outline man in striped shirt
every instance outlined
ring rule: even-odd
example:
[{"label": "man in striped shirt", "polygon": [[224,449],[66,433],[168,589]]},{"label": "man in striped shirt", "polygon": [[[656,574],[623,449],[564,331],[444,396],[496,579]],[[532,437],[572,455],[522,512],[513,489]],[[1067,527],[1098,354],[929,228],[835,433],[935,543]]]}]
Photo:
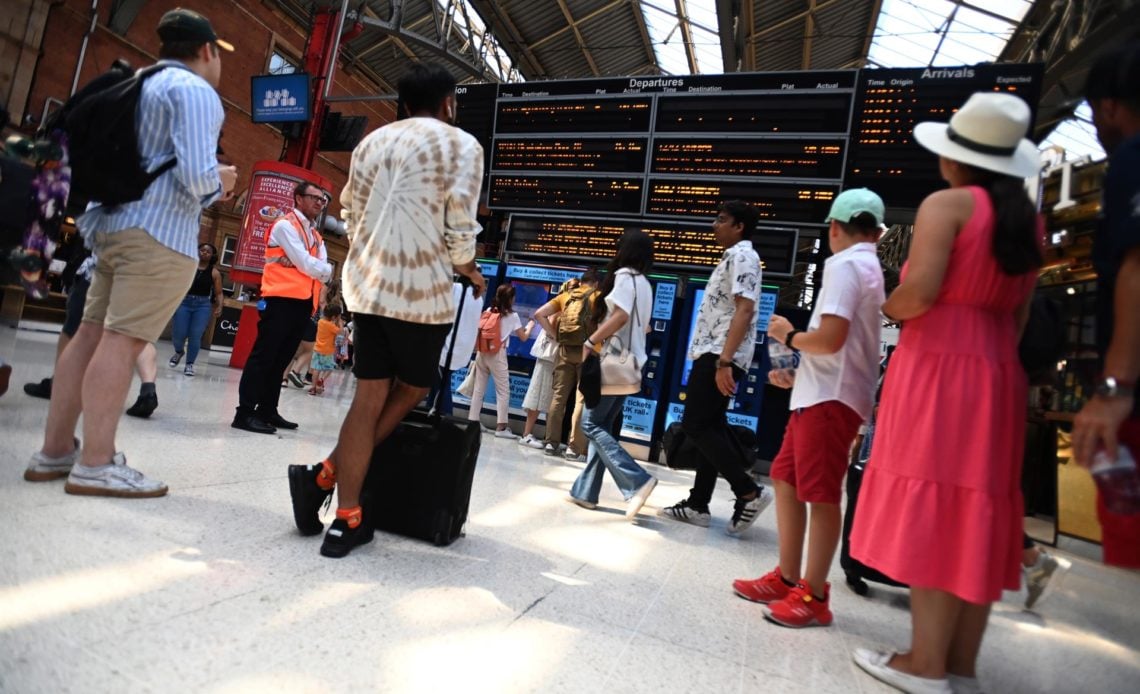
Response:
[{"label": "man in striped shirt", "polygon": [[[224,114],[216,89],[221,77],[220,50],[233,51],[233,46],[219,39],[206,18],[186,9],[168,11],[159,22],[161,70],[143,82],[136,120],[139,149],[145,168],[152,172],[174,157],[178,163],[153,181],[140,200],[112,206],[94,202],[76,224],[98,259],[79,329],[58,360],[43,449],[33,454],[24,479],[42,481],[67,477],[65,491],[73,494],[138,498],[163,496],[167,486],[127,466],[125,456],[114,447],[117,424],[127,395],[135,359],[145,345],[157,339],[191,284],[197,263],[199,219],[202,208],[231,193],[236,181],[236,168],[217,164],[215,155]],[[82,450],[73,436],[80,413],[84,414]]]}]

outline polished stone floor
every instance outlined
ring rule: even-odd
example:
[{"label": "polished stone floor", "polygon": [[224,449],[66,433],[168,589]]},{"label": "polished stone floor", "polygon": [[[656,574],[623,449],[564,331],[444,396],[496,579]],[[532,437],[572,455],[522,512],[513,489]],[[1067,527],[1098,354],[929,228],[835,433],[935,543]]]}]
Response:
[{"label": "polished stone floor", "polygon": [[[285,465],[318,460],[331,447],[353,387],[347,376],[319,400],[292,388],[282,396],[282,413],[303,423],[299,432],[264,437],[229,429],[239,376],[220,354],[200,358],[197,378],[165,367],[171,346],[160,342],[159,408],[149,421],[123,417],[118,441],[134,466],[169,483],[169,497],[151,500],[114,500],[66,495],[61,482],[27,484],[21,477],[27,457],[39,444],[48,403],[25,396],[21,384],[50,374],[55,335],[0,328],[0,355],[15,365],[11,390],[0,401],[0,692],[348,692],[887,692],[849,660],[854,646],[901,646],[909,640],[906,592],[880,587],[862,599],[846,588],[837,564],[833,572],[835,626],[793,632],[764,622],[760,607],[732,595],[732,578],[758,575],[776,564],[775,516],[770,509],[741,540],[722,532],[732,505],[726,484],[719,486],[709,530],[655,518],[656,509],[684,497],[692,476],[649,465],[662,482],[635,523],[624,520],[620,495],[607,481],[599,510],[591,513],[563,501],[580,465],[555,460],[507,441],[485,436],[474,487],[467,536],[446,549],[384,533],[340,562],[318,556],[319,538],[300,538],[292,528]],[[1024,593],[1011,593],[996,607],[979,666],[987,692],[1136,692],[1140,676],[1140,577],[1067,553],[1074,566],[1037,611],[1023,611]]]}]

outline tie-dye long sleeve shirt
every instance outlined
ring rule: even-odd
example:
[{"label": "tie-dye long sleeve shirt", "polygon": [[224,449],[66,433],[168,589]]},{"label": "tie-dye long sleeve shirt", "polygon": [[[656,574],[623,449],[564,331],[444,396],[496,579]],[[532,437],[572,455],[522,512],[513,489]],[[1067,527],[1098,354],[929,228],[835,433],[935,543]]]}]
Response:
[{"label": "tie-dye long sleeve shirt", "polygon": [[348,179],[341,196],[351,245],[343,269],[344,298],[349,311],[423,324],[450,324],[454,316],[452,289],[453,266],[474,260],[476,236],[482,230],[476,219],[482,177],[483,153],[481,145],[470,134],[433,118],[415,117],[385,125],[366,136],[353,151]]}]

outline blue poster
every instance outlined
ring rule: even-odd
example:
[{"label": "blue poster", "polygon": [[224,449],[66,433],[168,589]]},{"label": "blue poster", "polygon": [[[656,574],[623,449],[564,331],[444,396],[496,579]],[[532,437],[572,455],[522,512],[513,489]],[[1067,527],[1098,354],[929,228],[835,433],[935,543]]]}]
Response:
[{"label": "blue poster", "polygon": [[623,412],[623,420],[621,433],[622,437],[647,442],[651,440],[657,405],[655,401],[649,399],[637,397],[627,397],[624,403]]},{"label": "blue poster", "polygon": [[652,319],[657,320],[668,320],[672,318],[672,311],[676,295],[677,284],[669,282],[658,282],[656,285],[656,290],[654,298]]},{"label": "blue poster", "polygon": [[756,431],[758,423],[758,418],[740,413],[734,412],[727,412],[727,420],[730,425],[739,426],[743,426],[753,431]]},{"label": "blue poster", "polygon": [[664,425],[666,429],[675,422],[680,422],[685,408],[684,404],[674,402],[670,402],[666,414]]},{"label": "blue poster", "polygon": [[766,334],[770,318],[775,312],[778,299],[778,294],[773,292],[763,291],[760,296],[758,321],[757,328],[758,333],[764,333]]}]

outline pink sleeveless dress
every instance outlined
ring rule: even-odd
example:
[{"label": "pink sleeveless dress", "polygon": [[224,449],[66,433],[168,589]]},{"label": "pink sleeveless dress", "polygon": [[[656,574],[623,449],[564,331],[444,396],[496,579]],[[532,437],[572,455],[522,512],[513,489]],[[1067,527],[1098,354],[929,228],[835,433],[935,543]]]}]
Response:
[{"label": "pink sleeveless dress", "polygon": [[905,322],[885,380],[871,457],[865,472],[851,537],[851,556],[912,587],[944,590],[974,604],[1000,600],[1002,590],[1019,588],[1023,508],[1020,481],[1027,407],[1027,378],[1018,360],[1016,310],[1035,285],[1036,272],[1013,277],[1003,273],[992,255],[993,209],[985,190],[973,186],[974,212],[955,240],[941,290],[934,306],[921,317]]}]

